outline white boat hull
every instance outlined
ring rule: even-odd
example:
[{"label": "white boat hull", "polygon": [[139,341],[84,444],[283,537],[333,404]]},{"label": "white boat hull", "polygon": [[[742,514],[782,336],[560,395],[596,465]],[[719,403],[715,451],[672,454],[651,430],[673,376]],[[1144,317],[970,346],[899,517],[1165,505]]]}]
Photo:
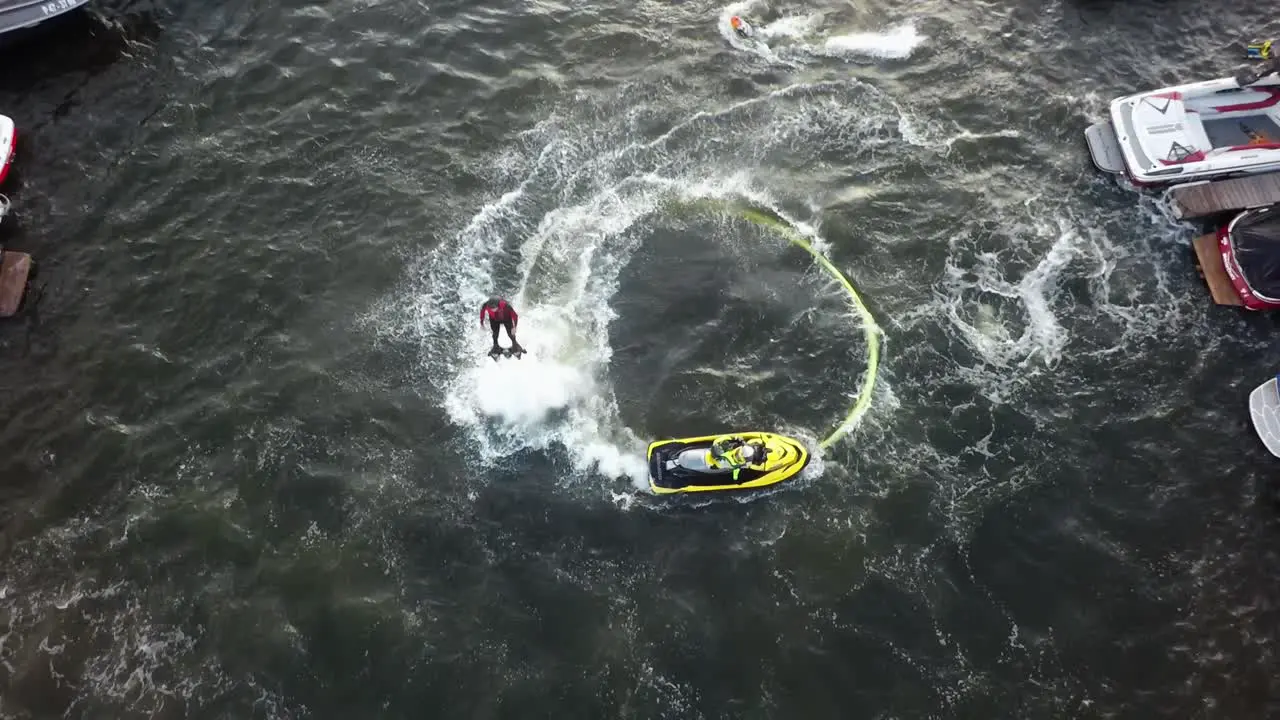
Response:
[{"label": "white boat hull", "polygon": [[31,27],[84,6],[90,0],[0,0],[0,34]]},{"label": "white boat hull", "polygon": [[1280,170],[1280,75],[1270,75],[1242,87],[1235,78],[1224,78],[1161,89],[1116,99],[1110,104],[1110,119],[1089,128],[1085,135],[1095,164],[1106,172],[1127,174],[1137,185],[1179,184]]},{"label": "white boat hull", "polygon": [[1251,391],[1249,399],[1250,412],[1254,428],[1264,445],[1273,456],[1280,457],[1280,391],[1275,377]]},{"label": "white boat hull", "polygon": [[8,117],[0,115],[0,184],[4,181],[7,176],[11,166],[16,147],[17,132],[14,122]]}]

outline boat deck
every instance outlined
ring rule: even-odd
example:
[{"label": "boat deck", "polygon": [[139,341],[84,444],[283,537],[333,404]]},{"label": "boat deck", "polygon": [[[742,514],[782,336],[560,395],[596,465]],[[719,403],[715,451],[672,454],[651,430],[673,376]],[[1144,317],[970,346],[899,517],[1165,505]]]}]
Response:
[{"label": "boat deck", "polygon": [[1280,142],[1280,125],[1265,112],[1247,116],[1228,118],[1208,118],[1201,122],[1210,144],[1215,148],[1234,147],[1253,144]]},{"label": "boat deck", "polygon": [[1268,205],[1280,202],[1280,173],[1268,173],[1216,181],[1205,181],[1175,186],[1168,190],[1174,216],[1184,220],[1211,216],[1221,213]]},{"label": "boat deck", "polygon": [[1217,233],[1210,233],[1196,238],[1193,242],[1194,251],[1197,258],[1200,271],[1210,291],[1211,297],[1217,305],[1242,306],[1243,302],[1237,293],[1228,275],[1218,247]]},{"label": "boat deck", "polygon": [[21,305],[27,289],[27,285],[32,266],[32,259],[30,255],[15,251],[5,251],[0,260],[0,318],[11,317],[17,313]]}]

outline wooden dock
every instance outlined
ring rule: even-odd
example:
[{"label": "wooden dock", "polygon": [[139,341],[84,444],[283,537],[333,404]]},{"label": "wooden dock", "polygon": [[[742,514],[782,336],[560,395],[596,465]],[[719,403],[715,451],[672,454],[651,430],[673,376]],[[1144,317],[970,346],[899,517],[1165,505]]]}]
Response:
[{"label": "wooden dock", "polygon": [[1263,174],[1216,181],[1204,181],[1176,186],[1168,190],[1174,216],[1182,220],[1211,216],[1221,213],[1280,203],[1280,173]]},{"label": "wooden dock", "polygon": [[1227,272],[1219,249],[1217,234],[1211,233],[1196,238],[1192,243],[1197,257],[1201,273],[1207,284],[1214,302],[1219,305],[1242,306],[1243,302],[1237,293]]},{"label": "wooden dock", "polygon": [[11,317],[17,313],[20,308],[28,286],[28,280],[33,263],[30,255],[15,251],[4,251],[0,258],[0,318]]}]

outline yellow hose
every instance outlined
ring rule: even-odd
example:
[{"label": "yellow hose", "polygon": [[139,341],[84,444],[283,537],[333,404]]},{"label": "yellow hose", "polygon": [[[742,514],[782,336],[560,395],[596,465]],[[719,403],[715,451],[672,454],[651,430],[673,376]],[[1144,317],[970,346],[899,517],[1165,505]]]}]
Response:
[{"label": "yellow hose", "polygon": [[856,399],[844,419],[818,446],[824,450],[840,440],[858,424],[869,408],[878,370],[881,329],[848,278],[824,256],[796,229],[775,216],[754,209],[738,207],[734,209],[741,218],[780,234],[790,242],[802,248],[845,289],[854,309],[860,317],[867,348],[866,367]]}]

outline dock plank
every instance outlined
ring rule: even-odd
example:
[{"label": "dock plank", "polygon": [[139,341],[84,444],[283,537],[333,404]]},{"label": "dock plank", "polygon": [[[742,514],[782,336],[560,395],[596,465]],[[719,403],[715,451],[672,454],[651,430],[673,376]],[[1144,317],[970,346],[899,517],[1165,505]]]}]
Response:
[{"label": "dock plank", "polygon": [[1243,302],[1237,293],[1228,275],[1218,247],[1217,233],[1210,233],[1196,238],[1192,243],[1198,260],[1201,272],[1208,286],[1214,302],[1220,305],[1242,306]]},{"label": "dock plank", "polygon": [[0,318],[10,317],[17,313],[25,293],[33,259],[28,254],[14,251],[5,251],[0,262]]},{"label": "dock plank", "polygon": [[1173,213],[1178,219],[1193,219],[1247,208],[1264,206],[1280,202],[1280,173],[1263,174],[1217,181],[1194,183],[1172,187],[1169,191]]}]

